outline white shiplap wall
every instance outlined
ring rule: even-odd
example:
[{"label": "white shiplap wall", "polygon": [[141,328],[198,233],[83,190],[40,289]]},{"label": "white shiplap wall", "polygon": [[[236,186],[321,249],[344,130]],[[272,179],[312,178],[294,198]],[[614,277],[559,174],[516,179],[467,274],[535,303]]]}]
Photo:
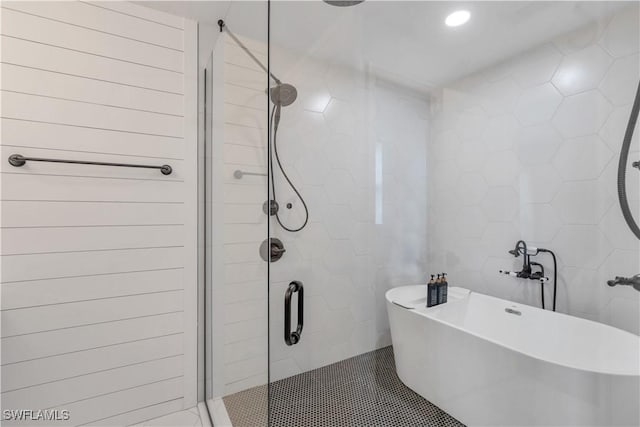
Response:
[{"label": "white shiplap wall", "polygon": [[[217,41],[213,54],[212,84],[213,98],[212,107],[213,129],[212,142],[213,222],[212,229],[213,337],[213,392],[216,397],[230,394],[266,383],[268,366],[267,341],[267,265],[259,256],[258,248],[267,235],[267,222],[261,206],[267,197],[267,177],[249,176],[239,180],[233,176],[235,170],[260,173],[266,173],[267,117],[267,99],[264,89],[268,82],[265,74],[232,39],[223,34]],[[266,64],[266,45],[247,38],[241,38],[253,54]]]},{"label": "white shiplap wall", "polygon": [[[2,2],[0,31],[1,89],[1,167],[1,409],[68,409],[72,418],[64,424],[120,425],[138,422],[196,404],[196,216],[197,24],[127,2]],[[27,156],[147,164],[170,164],[175,172],[166,177],[156,170],[31,162],[20,168],[11,167],[6,160],[13,152]]]}]

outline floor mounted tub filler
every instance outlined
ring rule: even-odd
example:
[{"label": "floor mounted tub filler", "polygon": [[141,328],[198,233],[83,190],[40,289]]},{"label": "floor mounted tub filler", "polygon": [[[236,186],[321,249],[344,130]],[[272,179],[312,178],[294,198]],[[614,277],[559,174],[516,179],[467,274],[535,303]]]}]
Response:
[{"label": "floor mounted tub filler", "polygon": [[389,290],[386,295],[397,374],[405,385],[467,425],[515,426],[640,425],[640,337],[600,323],[520,304],[454,287],[450,288],[448,303],[429,308],[425,308],[426,286],[405,286]]}]

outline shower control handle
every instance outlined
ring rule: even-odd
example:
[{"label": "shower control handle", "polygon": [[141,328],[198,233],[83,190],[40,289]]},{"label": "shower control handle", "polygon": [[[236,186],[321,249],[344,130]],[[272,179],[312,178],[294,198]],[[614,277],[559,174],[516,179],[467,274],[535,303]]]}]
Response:
[{"label": "shower control handle", "polygon": [[276,257],[286,252],[286,249],[284,248],[280,248],[274,245],[272,245],[271,250],[271,255],[272,257]]},{"label": "shower control handle", "polygon": [[[285,343],[289,346],[296,344],[299,342],[303,328],[304,308],[304,289],[302,283],[299,281],[292,281],[289,285],[285,293],[284,310],[284,337]],[[291,332],[291,304],[292,294],[298,292],[297,325],[295,332]]]},{"label": "shower control handle", "polygon": [[608,286],[613,287],[619,285],[626,286],[630,286],[637,291],[640,291],[640,274],[630,277],[626,277],[616,276],[614,280],[607,281]]},{"label": "shower control handle", "polygon": [[260,257],[266,262],[275,262],[282,258],[286,250],[283,243],[280,239],[274,238],[270,238],[263,241],[259,249]]}]

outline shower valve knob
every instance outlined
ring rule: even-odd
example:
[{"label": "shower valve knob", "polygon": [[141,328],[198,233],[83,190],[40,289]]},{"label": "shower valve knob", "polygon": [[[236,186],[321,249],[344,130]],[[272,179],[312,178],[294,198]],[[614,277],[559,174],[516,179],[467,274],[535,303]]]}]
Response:
[{"label": "shower valve knob", "polygon": [[263,211],[266,215],[271,216],[273,216],[277,214],[279,210],[279,206],[278,202],[274,200],[269,200],[271,201],[265,201],[263,205]]},{"label": "shower valve knob", "polygon": [[272,244],[271,249],[271,256],[274,257],[278,256],[286,252],[286,249],[277,247],[275,244]]},{"label": "shower valve knob", "polygon": [[274,238],[269,239],[265,239],[262,243],[259,250],[260,255],[262,259],[266,262],[273,262],[277,261],[282,258],[286,250],[283,243],[280,239]]}]

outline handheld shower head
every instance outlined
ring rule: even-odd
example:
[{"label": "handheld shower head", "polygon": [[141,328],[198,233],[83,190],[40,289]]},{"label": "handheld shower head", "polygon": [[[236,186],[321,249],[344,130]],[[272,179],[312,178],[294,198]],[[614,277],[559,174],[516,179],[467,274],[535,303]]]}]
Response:
[{"label": "handheld shower head", "polygon": [[296,100],[297,96],[297,90],[292,84],[282,83],[270,89],[270,97],[272,102],[277,106],[289,106]]}]

